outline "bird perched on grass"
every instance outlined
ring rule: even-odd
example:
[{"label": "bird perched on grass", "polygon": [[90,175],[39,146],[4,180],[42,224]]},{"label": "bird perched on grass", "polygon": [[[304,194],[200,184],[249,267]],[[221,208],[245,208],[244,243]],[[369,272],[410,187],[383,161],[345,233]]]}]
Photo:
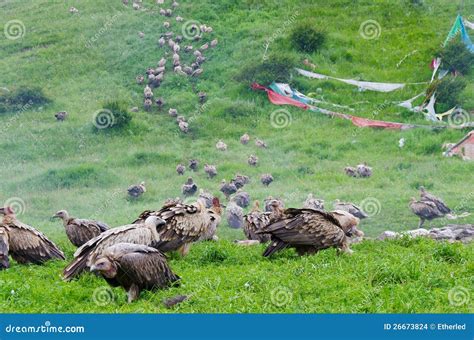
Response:
[{"label": "bird perched on grass", "polygon": [[341,210],[349,212],[349,213],[358,218],[363,219],[368,217],[368,216],[361,208],[354,204],[349,202],[342,202],[338,199],[336,199],[333,206],[334,206],[334,210]]},{"label": "bird perched on grass", "polygon": [[357,165],[357,173],[359,176],[360,177],[368,177],[372,176],[372,168],[368,166],[364,163],[365,164],[361,164]]},{"label": "bird perched on grass", "polygon": [[319,210],[324,210],[324,200],[314,198],[312,193],[309,193],[306,200],[304,203],[303,208]]},{"label": "bird perched on grass", "polygon": [[419,217],[420,219],[419,223],[418,228],[421,228],[424,224],[425,220],[431,221],[436,218],[440,218],[446,215],[440,211],[435,203],[431,201],[422,201],[424,200],[417,201],[416,198],[412,197],[409,206],[413,213]]},{"label": "bird perched on grass", "polygon": [[333,217],[337,219],[342,228],[348,237],[354,236],[359,237],[365,236],[361,230],[357,229],[360,222],[360,219],[346,211],[340,210],[334,210],[330,212]]},{"label": "bird perched on grass", "polygon": [[221,183],[220,191],[224,194],[227,200],[229,200],[230,196],[235,193],[236,193],[238,189],[235,184],[234,182],[227,183],[225,179],[223,179]]},{"label": "bird perched on grass", "polygon": [[250,178],[247,176],[239,174],[236,174],[232,180],[232,181],[238,189],[242,188],[243,187],[250,182]]},{"label": "bird perched on grass", "polygon": [[347,176],[352,177],[356,177],[358,176],[357,169],[353,167],[352,167],[349,166],[344,168],[344,172],[345,172]]},{"label": "bird perched on grass", "polygon": [[182,191],[183,195],[187,196],[191,196],[195,194],[196,193],[198,188],[196,184],[194,182],[192,177],[188,177],[187,181],[185,183],[182,187]]},{"label": "bird perched on grass", "polygon": [[219,40],[215,39],[211,41],[210,46],[212,48],[216,47],[218,43],[218,41]]},{"label": "bird perched on grass", "polygon": [[107,248],[118,243],[129,243],[140,244],[149,246],[160,240],[160,236],[159,231],[163,232],[165,221],[157,216],[150,216],[143,220],[136,221],[136,223],[110,229],[104,232],[87,242],[74,253],[74,260],[63,270],[63,278],[67,281],[71,280],[90,268]]},{"label": "bird perched on grass", "polygon": [[268,197],[264,199],[264,208],[265,212],[271,212],[277,210],[281,211],[284,209],[285,205],[282,199],[271,197],[273,196],[268,196]]},{"label": "bird perched on grass", "polygon": [[144,89],[144,97],[147,99],[151,99],[153,97],[153,93],[151,88],[147,85],[146,85]]},{"label": "bird perched on grass", "polygon": [[235,202],[238,206],[242,208],[246,208],[250,203],[250,197],[248,193],[239,189],[238,189],[237,193],[232,197],[231,201]]},{"label": "bird perched on grass", "polygon": [[211,179],[217,175],[217,170],[215,165],[204,164],[204,170],[210,179]]},{"label": "bird perched on grass", "polygon": [[221,140],[219,140],[216,144],[216,148],[221,151],[226,151],[227,149],[227,144],[225,143]]},{"label": "bird perched on grass", "polygon": [[143,180],[140,184],[132,185],[127,189],[128,195],[133,198],[137,198],[146,192],[145,182]]},{"label": "bird perched on grass", "polygon": [[256,233],[267,233],[271,235],[271,242],[263,253],[263,257],[268,257],[279,251],[289,247],[295,248],[299,255],[313,254],[325,248],[335,247],[344,252],[352,253],[346,234],[342,227],[336,218],[330,213],[318,210],[306,209],[295,209],[291,208],[285,210],[281,218],[274,220]]},{"label": "bird perched on grass", "polygon": [[9,251],[8,236],[5,229],[4,229],[0,227],[0,271],[6,269],[10,267],[9,255]]},{"label": "bird perched on grass", "polygon": [[164,38],[165,37],[160,37],[160,39],[158,41],[159,46],[162,47],[165,45],[166,41]]},{"label": "bird perched on grass", "polygon": [[180,16],[178,16],[174,19],[178,22],[182,22],[184,19]]},{"label": "bird perched on grass", "polygon": [[435,203],[436,206],[440,212],[444,214],[448,214],[451,213],[451,209],[445,204],[443,200],[437,197],[426,191],[426,189],[422,186],[420,186],[420,196],[422,201],[429,201]]},{"label": "bird perched on grass", "polygon": [[263,148],[267,148],[267,145],[265,141],[264,143],[264,141],[260,139],[256,139],[255,141],[255,145],[258,147]]},{"label": "bird perched on grass", "polygon": [[236,204],[236,203],[231,201],[228,205],[226,209],[226,215],[227,221],[230,227],[233,228],[238,229],[243,227],[243,209]]},{"label": "bird perched on grass", "polygon": [[241,144],[246,145],[247,145],[250,139],[250,136],[247,133],[243,134],[240,138],[240,140]]},{"label": "bird perched on grass", "polygon": [[74,246],[79,247],[81,246],[93,238],[108,230],[109,229],[108,225],[102,222],[88,219],[80,219],[71,217],[66,210],[59,210],[52,218],[60,218],[63,222],[65,228],[66,234],[68,238]]},{"label": "bird perched on grass", "polygon": [[185,121],[179,121],[178,124],[180,130],[184,133],[188,133],[189,131],[189,123]]},{"label": "bird perched on grass", "polygon": [[173,273],[167,262],[166,257],[157,249],[144,245],[129,243],[119,243],[105,249],[103,253],[94,261],[90,268],[91,272],[95,272],[101,275],[112,287],[122,286],[128,294],[128,302],[130,303],[138,299],[142,290],[153,290],[166,288],[172,285],[178,281],[180,277]]},{"label": "bird perched on grass", "polygon": [[178,164],[176,167],[176,171],[178,174],[179,175],[184,175],[186,168],[183,164]]},{"label": "bird perched on grass", "polygon": [[159,109],[163,108],[163,107],[165,104],[165,102],[163,98],[161,97],[157,99],[156,98],[155,102]]},{"label": "bird perched on grass", "polygon": [[207,94],[204,92],[200,92],[198,93],[199,101],[200,103],[204,103],[205,102],[207,98]]},{"label": "bird perched on grass", "polygon": [[266,186],[268,186],[272,183],[274,179],[272,175],[268,173],[266,174],[262,174],[261,177],[261,183]]},{"label": "bird perched on grass", "polygon": [[61,121],[61,122],[65,120],[68,115],[68,112],[64,111],[60,111],[55,114],[55,119],[56,117],[57,121]]},{"label": "bird perched on grass", "polygon": [[191,170],[195,172],[198,171],[199,161],[196,159],[193,159],[189,160],[189,167]]},{"label": "bird perched on grass", "polygon": [[252,209],[250,213],[244,216],[243,232],[248,240],[255,240],[261,243],[267,243],[270,239],[270,234],[256,233],[261,230],[267,225],[270,223],[270,212],[262,212],[260,209],[259,202],[255,201]]},{"label": "bird perched on grass", "polygon": [[2,239],[5,244],[4,248],[8,247],[8,254],[17,262],[21,264],[42,264],[47,261],[56,259],[63,260],[65,259],[63,252],[51,241],[42,233],[36,229],[28,225],[23,223],[17,219],[14,211],[10,206],[0,207],[0,213],[3,217],[0,223],[0,230],[2,235]]},{"label": "bird perched on grass", "polygon": [[144,80],[144,77],[142,75],[138,75],[136,78],[136,83],[139,85],[143,84]]},{"label": "bird perched on grass", "polygon": [[257,156],[252,154],[252,155],[249,156],[248,160],[248,164],[251,166],[257,166],[258,162],[258,158]]},{"label": "bird perched on grass", "polygon": [[200,189],[199,192],[198,199],[202,201],[204,204],[206,208],[208,208],[212,207],[212,203],[214,196],[208,192],[202,189]]},{"label": "bird perched on grass", "polygon": [[143,32],[139,31],[138,34],[139,38],[144,38],[145,34]]},{"label": "bird perched on grass", "polygon": [[176,109],[172,108],[170,108],[168,112],[168,114],[172,117],[177,117],[178,115],[178,111]]},{"label": "bird perched on grass", "polygon": [[145,99],[144,102],[144,108],[146,111],[150,111],[153,103],[151,99]]}]

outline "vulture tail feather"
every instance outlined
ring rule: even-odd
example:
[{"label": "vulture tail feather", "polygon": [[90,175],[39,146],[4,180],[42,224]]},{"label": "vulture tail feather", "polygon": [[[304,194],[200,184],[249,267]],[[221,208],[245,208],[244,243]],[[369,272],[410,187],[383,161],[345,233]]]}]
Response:
[{"label": "vulture tail feather", "polygon": [[269,257],[274,254],[274,253],[286,248],[289,245],[284,242],[280,240],[275,240],[277,241],[272,241],[271,243],[266,249],[263,254],[264,257]]},{"label": "vulture tail feather", "polygon": [[66,281],[70,281],[74,278],[81,274],[87,267],[87,264],[88,254],[84,254],[84,255],[78,257],[74,259],[72,263],[65,268],[63,272],[63,279]]}]

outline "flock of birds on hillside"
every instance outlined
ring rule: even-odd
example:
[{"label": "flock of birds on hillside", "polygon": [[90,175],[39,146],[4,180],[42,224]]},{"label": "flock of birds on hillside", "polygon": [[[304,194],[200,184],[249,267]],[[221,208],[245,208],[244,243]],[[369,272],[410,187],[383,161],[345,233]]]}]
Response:
[{"label": "flock of birds on hillside", "polygon": [[[127,293],[129,302],[138,299],[141,291],[165,288],[179,283],[180,277],[174,274],[167,261],[166,253],[176,251],[183,256],[188,254],[193,243],[201,241],[217,241],[216,231],[222,219],[223,207],[219,199],[201,191],[196,203],[186,204],[179,198],[169,198],[159,210],[145,210],[129,224],[113,228],[102,222],[94,220],[74,218],[65,210],[58,211],[53,217],[62,220],[67,237],[74,246],[78,247],[71,262],[63,271],[63,280],[70,281],[87,271],[102,276],[110,285],[123,287]],[[355,204],[336,201],[332,211],[325,210],[323,201],[309,194],[302,208],[285,208],[283,201],[270,197],[264,201],[264,212],[260,208],[260,203],[256,200],[251,211],[232,222],[242,228],[246,240],[237,242],[243,245],[267,244],[263,256],[268,257],[286,248],[294,248],[299,255],[310,255],[334,246],[341,252],[352,253],[350,246],[350,237],[361,237],[365,234],[358,228],[361,219],[369,217]],[[0,270],[10,268],[9,255],[19,264],[42,264],[49,260],[65,260],[64,253],[40,231],[18,220],[11,206],[0,207],[0,213],[3,217],[0,222]],[[420,226],[426,221],[453,213],[441,199],[434,196],[421,187],[419,200],[411,199],[410,208],[420,219]],[[233,206],[241,208],[250,205],[249,195],[238,190],[231,198],[226,210]]]}]

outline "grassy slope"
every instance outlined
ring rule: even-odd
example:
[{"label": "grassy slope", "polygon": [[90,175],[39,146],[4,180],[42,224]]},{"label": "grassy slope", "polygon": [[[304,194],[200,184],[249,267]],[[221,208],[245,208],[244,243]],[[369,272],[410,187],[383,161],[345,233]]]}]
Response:
[{"label": "grassy slope", "polygon": [[[192,122],[190,136],[179,135],[175,124],[166,114],[137,112],[129,131],[115,135],[92,132],[92,117],[105,100],[119,98],[140,107],[143,88],[135,84],[134,77],[162,57],[155,45],[163,22],[151,0],[144,3],[148,10],[137,12],[122,6],[121,1],[17,2],[0,3],[0,24],[16,18],[26,25],[26,35],[21,40],[0,40],[1,87],[41,86],[54,103],[42,109],[3,116],[0,145],[2,151],[0,201],[19,196],[26,202],[26,212],[19,218],[40,228],[65,249],[70,259],[72,251],[59,224],[48,220],[56,210],[67,208],[76,216],[99,218],[114,226],[130,222],[142,209],[158,207],[166,197],[178,196],[183,179],[175,175],[174,165],[192,158],[218,165],[219,177],[208,181],[202,172],[194,176],[199,186],[217,192],[219,179],[243,172],[255,180],[246,188],[255,200],[271,195],[283,197],[289,206],[299,206],[310,191],[330,202],[336,198],[358,202],[371,197],[380,201],[380,212],[361,226],[372,237],[386,229],[397,230],[415,228],[417,220],[406,207],[420,183],[444,198],[448,205],[472,211],[472,164],[441,156],[440,146],[443,142],[459,140],[463,131],[380,131],[354,128],[349,123],[290,108],[292,125],[278,130],[270,125],[270,113],[276,109],[265,97],[232,80],[244,63],[261,61],[264,41],[279,27],[284,34],[269,46],[272,53],[287,51],[285,20],[297,11],[297,21],[310,20],[330,32],[327,47],[321,54],[309,56],[322,73],[378,81],[420,82],[431,77],[427,64],[453,22],[457,6],[450,1],[427,1],[423,8],[414,8],[401,1],[340,1],[309,3],[301,1],[246,1],[235,4],[229,1],[183,2],[178,11],[181,16],[211,25],[220,41],[219,48],[208,53],[209,60],[196,86],[210,95],[205,111]],[[297,259],[289,252],[270,262],[257,257],[261,249],[241,249],[225,242],[197,245],[187,260],[173,260],[172,265],[185,280],[183,291],[196,294],[195,300],[179,308],[183,311],[306,311],[466,311],[469,306],[454,307],[447,304],[447,292],[454,284],[472,288],[473,268],[462,263],[472,258],[472,247],[451,246],[460,258],[452,263],[432,256],[440,246],[425,241],[410,248],[391,243],[357,245],[355,258],[336,257],[331,250],[311,258]],[[63,263],[51,263],[46,268],[14,266],[9,272],[0,273],[0,296],[7,297],[13,288],[18,294],[0,302],[2,311],[155,311],[162,296],[171,296],[175,291],[151,294],[134,306],[125,306],[121,291],[117,303],[103,307],[90,304],[93,290],[105,283],[89,276],[68,285],[57,279]],[[349,85],[294,79],[302,92],[314,92],[319,86],[326,100],[342,104],[369,101],[356,106],[358,115],[369,117],[384,101],[407,99],[423,89],[414,86],[392,94],[361,93]],[[189,83],[172,75],[158,91],[170,104],[188,117],[195,112],[196,100]],[[365,161],[375,168],[374,176],[367,180],[351,180],[340,171],[343,167]],[[371,18],[379,21],[383,32],[378,40],[363,40],[358,33],[360,23]],[[280,308],[269,301],[270,290],[282,286],[293,290],[292,302]],[[146,179],[149,192],[134,203],[125,199],[126,186]],[[238,144],[238,138],[243,132],[265,139],[270,147],[266,151]],[[423,122],[422,118],[402,116],[391,106],[379,114],[380,119]],[[116,13],[120,16],[89,50],[83,46]],[[276,180],[268,189],[261,186],[257,177],[264,172],[272,172]],[[219,232],[222,239],[233,240],[244,235],[223,225]],[[252,114],[233,118],[225,108],[247,106]],[[66,122],[58,125],[51,116],[60,109],[72,113]],[[247,168],[246,157],[255,152],[261,160],[258,169]],[[467,99],[467,108],[474,108],[473,81],[463,94]],[[214,144],[220,137],[230,145],[226,153],[215,152]],[[382,279],[374,285],[371,278],[381,272],[382,277],[402,276],[387,283]],[[70,4],[78,7],[81,14],[72,16],[67,11]],[[474,4],[466,2],[466,14],[474,13]],[[401,151],[397,142],[402,136],[408,141]],[[243,289],[244,282],[250,282],[250,294]],[[397,68],[398,61],[417,49]],[[145,39],[138,39],[138,30],[145,33]],[[441,226],[447,221],[434,221],[433,225]],[[473,224],[474,216],[464,220]],[[60,171],[51,177],[50,170]]]}]

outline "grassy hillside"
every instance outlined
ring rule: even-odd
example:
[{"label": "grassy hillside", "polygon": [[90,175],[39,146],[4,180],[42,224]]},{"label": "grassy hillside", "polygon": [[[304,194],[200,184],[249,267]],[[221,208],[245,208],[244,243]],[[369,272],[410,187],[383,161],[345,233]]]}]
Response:
[{"label": "grassy hillside", "polygon": [[[0,202],[21,202],[21,220],[40,229],[60,245],[71,259],[74,249],[67,241],[61,223],[49,219],[57,210],[68,209],[74,216],[100,219],[115,227],[131,222],[142,210],[160,207],[165,198],[179,196],[185,179],[176,175],[175,165],[193,158],[216,165],[220,175],[210,181],[201,170],[193,176],[199,187],[218,194],[220,180],[242,172],[253,179],[246,189],[254,200],[272,195],[283,198],[287,206],[300,206],[310,191],[324,199],[329,209],[335,199],[375,205],[374,214],[360,226],[371,237],[385,230],[404,230],[416,228],[418,220],[409,210],[408,203],[421,184],[459,211],[474,212],[472,187],[474,164],[442,156],[441,144],[459,140],[467,131],[419,129],[399,132],[356,128],[348,122],[289,107],[291,125],[276,129],[269,118],[278,107],[270,104],[263,93],[250,91],[249,85],[234,80],[246,66],[263,62],[266,41],[271,40],[267,54],[289,56],[300,63],[308,57],[321,73],[340,77],[383,82],[421,82],[430,80],[429,63],[450,29],[457,12],[457,4],[447,0],[426,0],[422,6],[411,5],[411,1],[269,1],[181,1],[176,14],[212,26],[214,31],[198,44],[218,37],[219,47],[208,52],[203,75],[193,82],[171,73],[156,93],[168,102],[162,111],[145,112],[142,108],[143,87],[135,83],[135,77],[156,64],[164,52],[156,47],[159,36],[166,31],[155,1],[145,0],[139,12],[117,1],[68,1],[0,2],[0,25],[19,19],[26,30],[19,40],[0,38],[0,88],[40,87],[52,102],[46,105],[0,114],[0,174]],[[172,267],[184,278],[183,287],[146,296],[138,303],[127,307],[121,290],[114,290],[116,302],[103,306],[93,303],[93,291],[105,283],[88,275],[69,285],[60,281],[59,274],[65,263],[51,263],[43,267],[14,265],[10,270],[0,273],[0,310],[14,312],[159,311],[162,297],[180,293],[194,294],[194,298],[177,309],[184,312],[441,312],[468,311],[473,305],[453,306],[447,302],[448,291],[458,285],[473,291],[472,246],[436,244],[426,241],[357,244],[354,257],[336,256],[332,250],[307,258],[298,258],[289,250],[269,261],[258,256],[263,248],[239,248],[230,242],[244,235],[222,223],[219,232],[222,243],[196,245],[187,259],[172,258]],[[415,84],[393,93],[359,92],[357,88],[334,82],[303,79],[294,73],[291,84],[304,93],[316,92],[327,101],[353,107],[356,115],[386,120],[426,124],[423,118],[386,103],[411,98],[426,88]],[[120,132],[95,131],[92,117],[108,100],[120,100],[138,108],[129,127]],[[328,39],[321,52],[306,56],[293,50],[287,36],[298,22],[309,22],[328,31]],[[374,175],[367,179],[348,178],[341,169],[364,161],[374,168]],[[376,20],[381,28],[379,39],[367,40],[359,34],[359,26],[367,20]],[[183,135],[167,112],[171,106],[190,119],[190,134]],[[126,200],[127,186],[146,180],[148,192],[136,201]],[[280,288],[292,291],[292,302],[280,306],[271,302],[271,290]],[[244,132],[267,141],[269,149],[257,149],[252,141],[245,147],[238,142]],[[470,75],[463,95],[467,109],[474,109],[474,77]],[[270,171],[276,180],[267,188],[260,185],[259,176]],[[253,169],[245,163],[252,152],[260,157],[260,165]],[[68,110],[69,117],[63,124],[55,121],[54,112]],[[198,107],[197,91],[205,91],[209,98],[205,106]],[[474,15],[474,1],[465,1],[464,16]],[[227,152],[216,151],[215,144],[220,138],[228,144]],[[172,20],[172,30],[179,33],[181,25]],[[434,220],[432,226],[446,225],[447,220]],[[80,9],[78,14],[68,13],[71,5]],[[404,149],[397,146],[400,138],[407,140]],[[474,215],[461,221],[474,224]]]}]

